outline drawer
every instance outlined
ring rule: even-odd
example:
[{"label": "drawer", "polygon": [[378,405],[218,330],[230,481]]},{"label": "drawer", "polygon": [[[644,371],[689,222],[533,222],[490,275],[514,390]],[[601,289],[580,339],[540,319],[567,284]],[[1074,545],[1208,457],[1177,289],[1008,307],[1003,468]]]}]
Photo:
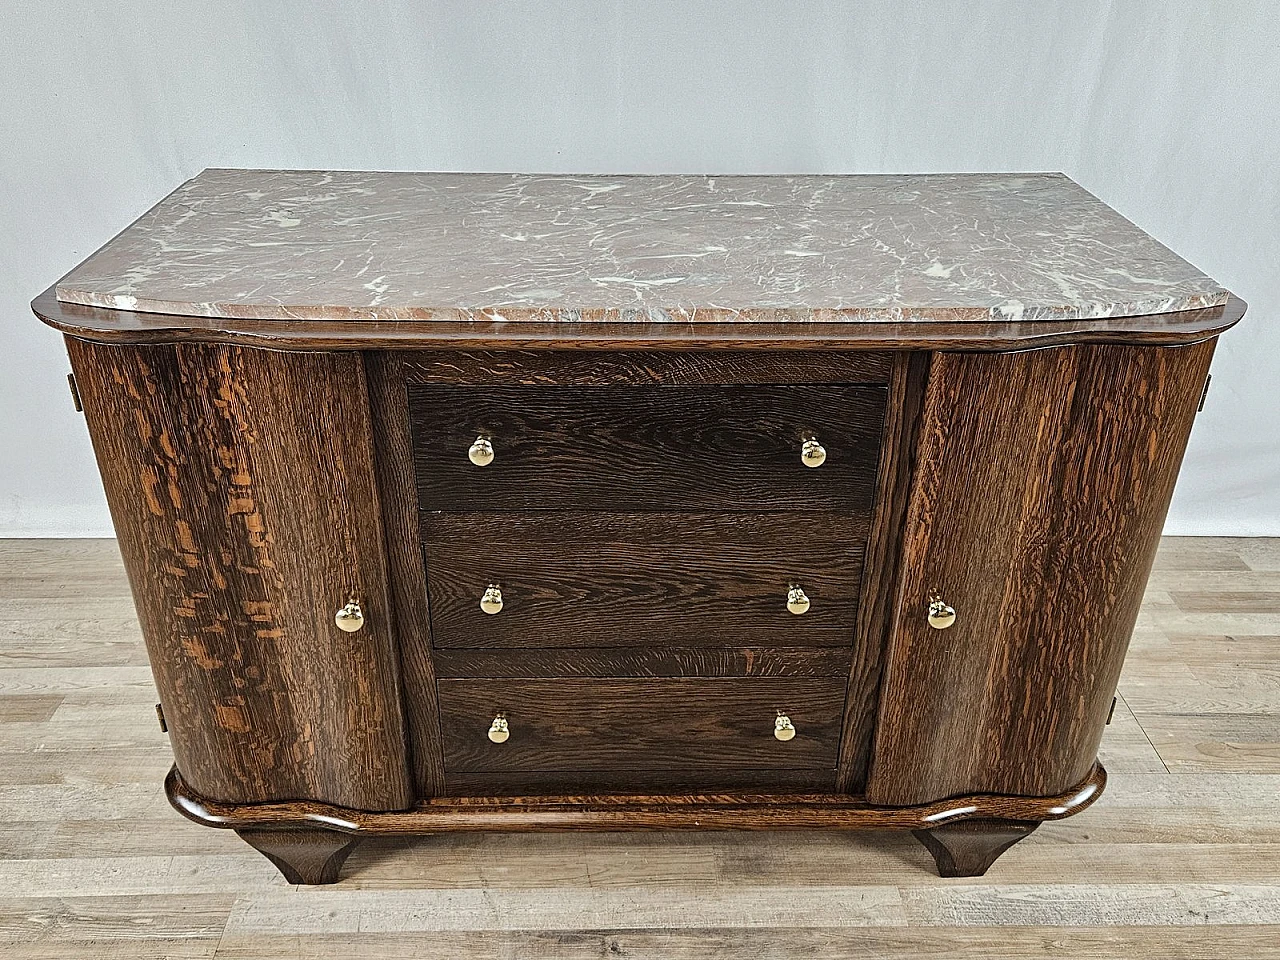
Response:
[{"label": "drawer", "polygon": [[[621,793],[700,785],[701,789],[740,788],[775,789],[801,782],[809,789],[833,787],[845,688],[845,679],[627,679],[441,680],[437,683],[446,774],[450,783],[468,778],[528,785],[541,781],[563,790],[577,782],[597,790],[602,783],[612,784],[608,792]],[[491,742],[487,733],[499,713],[506,719],[509,736],[503,743]],[[795,738],[784,742],[774,736],[778,711],[790,718]]]},{"label": "drawer", "polygon": [[[732,645],[805,646],[848,646],[853,642],[867,525],[865,517],[833,513],[686,515],[589,513],[437,514],[421,515],[433,644],[439,648],[508,648]],[[480,598],[491,585],[501,591],[501,611],[490,615],[481,609]],[[804,593],[809,608],[799,615],[788,610],[788,595],[794,585]]]},{"label": "drawer", "polygon": [[[782,511],[829,508],[868,513],[873,501],[886,394],[885,387],[841,385],[691,385],[572,387],[546,386],[462,386],[413,383],[407,386],[418,500],[422,511],[608,510],[626,512],[705,510]],[[827,454],[821,466],[807,467],[799,454],[806,438],[816,438]],[[494,458],[483,467],[472,464],[468,451],[481,435],[491,442]]]}]

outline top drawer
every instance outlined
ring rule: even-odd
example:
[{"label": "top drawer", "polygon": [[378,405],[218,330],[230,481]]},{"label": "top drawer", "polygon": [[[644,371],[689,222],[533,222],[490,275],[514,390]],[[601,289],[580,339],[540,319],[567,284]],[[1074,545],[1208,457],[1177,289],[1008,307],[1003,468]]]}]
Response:
[{"label": "top drawer", "polygon": [[[589,509],[642,512],[704,509],[780,511],[810,508],[868,512],[873,502],[886,388],[878,386],[826,385],[689,385],[575,387],[408,385],[417,489],[422,511],[511,511]],[[826,450],[822,466],[808,467],[801,459],[802,445],[812,437]],[[479,436],[491,442],[493,459],[477,467],[467,453]]]}]

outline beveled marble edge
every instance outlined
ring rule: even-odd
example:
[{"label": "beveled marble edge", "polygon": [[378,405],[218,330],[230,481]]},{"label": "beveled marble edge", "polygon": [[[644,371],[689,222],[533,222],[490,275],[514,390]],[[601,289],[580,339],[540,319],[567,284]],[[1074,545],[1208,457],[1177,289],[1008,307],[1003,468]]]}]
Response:
[{"label": "beveled marble edge", "polygon": [[210,169],[179,187],[57,283],[57,297],[67,303],[142,313],[269,321],[581,323],[866,323],[1067,321],[1156,315],[1223,305],[1230,292],[1061,173],[748,176],[647,176],[458,174]]},{"label": "beveled marble edge", "polygon": [[204,303],[94,294],[57,285],[54,290],[60,302],[123,311],[209,318],[296,321],[398,322],[405,321],[541,323],[874,323],[1060,321],[1160,315],[1221,306],[1232,296],[1224,287],[1209,293],[1169,298],[1025,307],[947,307],[902,305],[889,307],[779,308],[675,307],[601,308],[565,305],[557,308],[508,306],[467,309],[452,307],[406,306],[351,307],[341,305]]},{"label": "beveled marble edge", "polygon": [[481,349],[558,350],[630,349],[639,350],[884,350],[907,349],[1011,350],[1083,343],[1122,343],[1172,346],[1193,343],[1218,335],[1238,323],[1248,306],[1232,294],[1225,304],[1172,313],[1081,320],[1047,321],[812,323],[586,323],[467,321],[260,320],[252,318],[199,317],[118,310],[58,301],[51,287],[30,304],[36,316],[65,335],[85,340],[116,344],[221,343],[285,350]]}]

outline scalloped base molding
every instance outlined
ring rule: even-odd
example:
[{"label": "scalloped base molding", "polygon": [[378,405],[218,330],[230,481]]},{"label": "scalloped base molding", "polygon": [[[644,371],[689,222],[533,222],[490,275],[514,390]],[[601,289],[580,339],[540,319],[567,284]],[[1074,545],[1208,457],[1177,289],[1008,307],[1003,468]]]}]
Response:
[{"label": "scalloped base molding", "polygon": [[206,826],[232,829],[271,860],[291,883],[333,883],[347,855],[365,835],[422,835],[447,831],[571,831],[653,829],[665,830],[910,829],[934,856],[941,876],[979,876],[1006,850],[1045,821],[1062,819],[1085,810],[1103,793],[1107,773],[1097,762],[1085,779],[1066,793],[1048,797],[974,795],[911,807],[878,807],[849,795],[582,796],[578,797],[434,798],[402,811],[361,811],[310,801],[293,801],[263,804],[225,804],[199,797],[186,783],[175,766],[164,783],[171,804],[189,819]]}]

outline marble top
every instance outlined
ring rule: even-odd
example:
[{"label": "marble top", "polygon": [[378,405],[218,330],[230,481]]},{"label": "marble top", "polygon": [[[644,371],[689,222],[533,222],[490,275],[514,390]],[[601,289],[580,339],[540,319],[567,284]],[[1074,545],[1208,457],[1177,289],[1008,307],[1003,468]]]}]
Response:
[{"label": "marble top", "polygon": [[315,320],[639,321],[645,322],[1074,320],[1156,314],[1225,304],[1229,292],[1062,174],[751,176],[596,176],[292,171],[210,169],[184,184],[64,278],[55,293],[64,302],[134,311],[209,317]]}]

